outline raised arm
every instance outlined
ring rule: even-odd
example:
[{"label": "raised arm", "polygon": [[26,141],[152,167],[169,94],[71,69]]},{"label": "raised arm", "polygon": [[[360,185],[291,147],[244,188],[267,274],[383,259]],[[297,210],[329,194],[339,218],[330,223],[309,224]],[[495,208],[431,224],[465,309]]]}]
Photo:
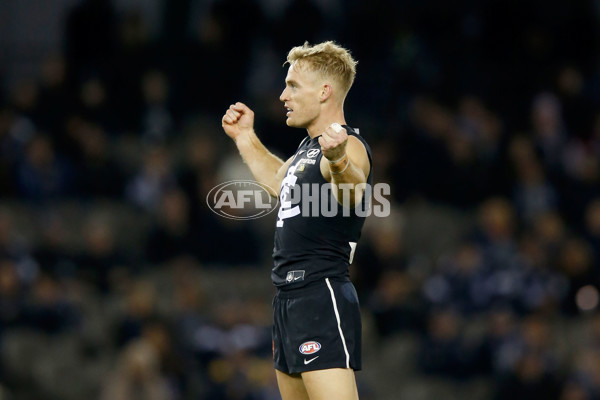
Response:
[{"label": "raised arm", "polygon": [[270,152],[267,149],[258,138],[253,128],[254,118],[254,112],[243,103],[239,102],[229,107],[222,119],[222,126],[227,135],[233,139],[244,161],[248,166],[254,177],[257,181],[269,187],[269,191],[272,196],[278,196],[280,185],[291,159],[285,162]]}]

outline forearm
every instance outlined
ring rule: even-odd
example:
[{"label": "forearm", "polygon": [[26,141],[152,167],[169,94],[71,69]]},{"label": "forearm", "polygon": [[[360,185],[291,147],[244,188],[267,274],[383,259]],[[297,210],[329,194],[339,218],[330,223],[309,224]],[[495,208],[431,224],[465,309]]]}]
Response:
[{"label": "forearm", "polygon": [[281,159],[270,152],[257,137],[253,130],[247,134],[241,135],[235,140],[236,145],[244,161],[248,166],[255,179],[260,183],[266,185],[271,189],[270,194],[277,197],[280,182],[278,182],[277,173],[284,163]]},{"label": "forearm", "polygon": [[366,179],[365,175],[362,169],[357,166],[346,154],[341,159],[336,162],[328,162],[334,194],[339,203],[345,206],[352,208],[361,201],[365,189]]}]

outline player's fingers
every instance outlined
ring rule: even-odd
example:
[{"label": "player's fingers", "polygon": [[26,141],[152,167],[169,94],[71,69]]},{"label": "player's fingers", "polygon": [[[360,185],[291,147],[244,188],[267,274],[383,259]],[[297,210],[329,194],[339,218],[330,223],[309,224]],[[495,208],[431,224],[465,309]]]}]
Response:
[{"label": "player's fingers", "polygon": [[228,111],[231,111],[234,115],[234,116],[239,118],[241,116],[241,112],[237,111],[234,107],[236,106],[232,105],[231,105]]},{"label": "player's fingers", "polygon": [[332,128],[328,128],[328,132],[331,138],[331,141],[333,141],[338,145],[343,143],[347,141],[348,140],[348,136],[345,130],[340,130],[342,131],[337,132]]},{"label": "player's fingers", "polygon": [[335,122],[331,124],[329,128],[330,128],[336,133],[338,133],[345,132],[345,128],[342,127],[339,123]]},{"label": "player's fingers", "polygon": [[227,115],[227,114],[223,116],[222,121],[222,122],[227,124],[231,124],[232,122],[231,118]]},{"label": "player's fingers", "polygon": [[337,135],[335,131],[330,127],[329,127],[324,131],[323,135],[328,141],[335,140],[335,139]]},{"label": "player's fingers", "polygon": [[237,113],[232,110],[228,110],[226,113],[226,114],[232,121],[236,121],[238,119],[239,115],[239,113]]},{"label": "player's fingers", "polygon": [[341,141],[342,142],[347,139],[347,133],[345,129],[338,123],[334,123],[329,126],[327,130],[331,135],[333,137]]},{"label": "player's fingers", "polygon": [[333,147],[343,142],[343,137],[342,137],[337,133],[330,128],[328,128],[324,133],[322,136],[326,141],[329,145]]},{"label": "player's fingers", "polygon": [[318,141],[322,149],[326,149],[327,148],[327,144],[325,140],[324,141],[323,136],[320,136],[318,139]]},{"label": "player's fingers", "polygon": [[337,136],[337,133],[330,127],[328,127],[323,134],[323,136],[327,136],[328,138],[333,139]]},{"label": "player's fingers", "polygon": [[244,104],[239,102],[232,106],[234,110],[239,112],[244,115],[248,115],[252,120],[254,116],[254,112],[248,107]]},{"label": "player's fingers", "polygon": [[324,132],[321,136],[322,139],[329,145],[331,145],[334,141],[334,139],[328,132]]},{"label": "player's fingers", "polygon": [[238,102],[231,106],[231,109],[236,110],[234,111],[243,112],[241,113],[248,111],[249,109],[244,103]]},{"label": "player's fingers", "polygon": [[347,133],[345,129],[341,127],[337,128],[333,123],[332,126],[328,127],[327,130],[331,135],[333,137],[341,137],[343,138],[347,136]]}]

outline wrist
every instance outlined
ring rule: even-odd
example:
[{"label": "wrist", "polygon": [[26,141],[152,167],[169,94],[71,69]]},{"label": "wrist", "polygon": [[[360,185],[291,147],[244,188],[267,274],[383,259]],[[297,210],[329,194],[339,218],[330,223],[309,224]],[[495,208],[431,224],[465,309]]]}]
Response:
[{"label": "wrist", "polygon": [[337,160],[334,161],[330,161],[330,170],[332,174],[337,175],[335,174],[340,174],[346,171],[347,168],[349,167],[350,161],[347,155],[345,153],[344,156],[343,156]]},{"label": "wrist", "polygon": [[248,144],[252,142],[252,133],[253,132],[250,131],[246,132],[240,132],[237,136],[233,138],[234,142],[238,145],[243,145]]},{"label": "wrist", "polygon": [[347,154],[345,152],[342,156],[335,160],[328,160],[331,166],[337,164],[341,162],[346,158],[347,158]]}]

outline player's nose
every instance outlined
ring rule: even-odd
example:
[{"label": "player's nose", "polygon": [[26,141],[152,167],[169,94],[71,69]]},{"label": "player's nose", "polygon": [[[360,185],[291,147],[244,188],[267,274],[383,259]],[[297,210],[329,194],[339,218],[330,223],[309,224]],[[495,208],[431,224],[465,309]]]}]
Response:
[{"label": "player's nose", "polygon": [[288,100],[287,89],[287,88],[283,90],[279,98],[280,100],[280,101],[284,102]]}]

